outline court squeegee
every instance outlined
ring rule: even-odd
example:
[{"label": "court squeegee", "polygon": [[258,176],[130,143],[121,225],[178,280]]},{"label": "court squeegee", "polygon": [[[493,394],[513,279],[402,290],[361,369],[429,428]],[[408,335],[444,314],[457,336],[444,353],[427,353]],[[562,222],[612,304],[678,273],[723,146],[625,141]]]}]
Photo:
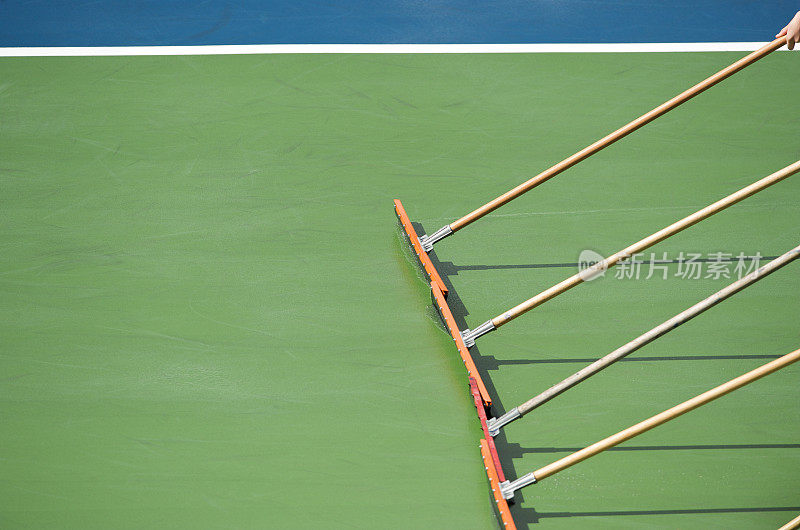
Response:
[{"label": "court squeegee", "polygon": [[501,314],[489,320],[472,330],[467,329],[460,333],[466,348],[473,346],[477,338],[497,329],[525,313],[576,286],[595,277],[616,264],[719,212],[800,171],[800,160],[757,181],[641,240],[627,247],[583,270]]},{"label": "court squeegee", "polygon": [[800,360],[800,349],[780,357],[759,367],[675,406],[619,432],[558,460],[535,471],[526,474],[513,481],[507,480],[499,484],[501,496],[506,499],[512,499],[515,491],[529,485],[537,483],[578,463],[639,435],[736,390],[761,378],[773,373]]},{"label": "court squeegee", "polygon": [[487,419],[488,434],[495,437],[501,428],[535,409],[571,388],[603,370],[618,361],[718,304],[800,257],[800,245],[773,260],[678,314],[626,344],[594,362],[522,404],[513,408],[498,418]]},{"label": "court squeegee", "polygon": [[464,216],[429,235],[419,235],[419,242],[422,250],[430,253],[434,244],[447,237],[566,170],[673,109],[753,63],[780,48],[786,43],[785,37],[780,37],[716,73],[657,107],[537,175]]}]

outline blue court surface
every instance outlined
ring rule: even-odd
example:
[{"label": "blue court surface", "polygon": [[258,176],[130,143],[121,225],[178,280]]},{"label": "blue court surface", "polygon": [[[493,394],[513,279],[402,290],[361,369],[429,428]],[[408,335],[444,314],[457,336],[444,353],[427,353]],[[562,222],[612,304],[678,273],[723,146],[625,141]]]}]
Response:
[{"label": "blue court surface", "polygon": [[510,0],[487,2],[443,1],[368,1],[327,2],[304,0],[289,2],[243,0],[239,2],[219,1],[140,1],[74,2],[39,0],[8,0],[0,3],[0,46],[88,46],[351,43],[364,44],[391,43],[546,43],[695,42],[763,41],[770,39],[800,7],[796,1],[733,1],[707,0],[662,2],[649,0],[584,1],[580,0]]}]

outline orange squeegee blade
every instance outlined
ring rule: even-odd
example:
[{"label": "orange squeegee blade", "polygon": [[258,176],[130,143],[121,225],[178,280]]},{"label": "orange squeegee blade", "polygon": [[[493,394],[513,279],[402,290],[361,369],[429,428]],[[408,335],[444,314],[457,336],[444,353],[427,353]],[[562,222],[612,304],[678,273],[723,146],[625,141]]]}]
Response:
[{"label": "orange squeegee blade", "polygon": [[469,351],[465,345],[455,321],[444,296],[436,282],[431,282],[431,287],[434,297],[449,331],[455,342],[460,355],[466,367],[469,376],[475,379],[479,391],[484,404],[487,408],[491,406],[491,399]]},{"label": "orange squeegee blade", "polygon": [[497,509],[504,527],[507,530],[517,530],[510,512],[507,501],[501,495],[498,477],[494,462],[490,452],[487,440],[481,438],[480,443],[481,452],[485,468],[489,481],[493,496],[497,505]]},{"label": "orange squeegee blade", "polygon": [[505,477],[493,437],[490,435],[487,422],[487,417],[480,393],[475,378],[471,377],[469,379],[470,389],[481,425],[491,455],[494,462],[497,475],[500,482],[505,481]]},{"label": "orange squeegee blade", "polygon": [[437,284],[442,293],[447,296],[448,290],[434,266],[428,254],[424,251],[414,228],[400,200],[394,199],[395,210],[403,228],[407,235],[418,258],[431,282]]}]

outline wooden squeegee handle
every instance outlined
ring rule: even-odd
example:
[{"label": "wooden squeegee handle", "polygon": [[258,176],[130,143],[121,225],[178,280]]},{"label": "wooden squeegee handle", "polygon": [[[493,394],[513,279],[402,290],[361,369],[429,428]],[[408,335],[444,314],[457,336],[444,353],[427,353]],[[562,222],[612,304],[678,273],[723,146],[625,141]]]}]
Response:
[{"label": "wooden squeegee handle", "polygon": [[800,516],[797,516],[797,517],[793,519],[778,529],[779,530],[793,530],[799,528],[800,528]]},{"label": "wooden squeegee handle", "polygon": [[586,380],[627,356],[666,334],[727,299],[731,297],[800,257],[800,246],[797,246],[770,262],[697,303],[610,353],[602,357],[536,396],[517,407],[521,416],[526,414],[580,383]]},{"label": "wooden squeegee handle", "polygon": [[798,349],[695,397],[652,417],[541,468],[533,472],[535,479],[539,481],[584,460],[619,444],[664,423],[701,406],[800,360],[800,349]]},{"label": "wooden squeegee handle", "polygon": [[628,258],[709,217],[735,204],[800,171],[800,160],[722,199],[686,217],[606,258],[583,271],[579,272],[500,315],[491,320],[494,328],[498,328],[530,310],[582,283],[611,267],[615,265],[620,261]]},{"label": "wooden squeegee handle", "polygon": [[678,106],[737,72],[783,46],[786,42],[786,37],[780,37],[727,67],[638,118],[571,156],[454,222],[449,225],[450,229],[454,232],[477,220],[592,155]]}]

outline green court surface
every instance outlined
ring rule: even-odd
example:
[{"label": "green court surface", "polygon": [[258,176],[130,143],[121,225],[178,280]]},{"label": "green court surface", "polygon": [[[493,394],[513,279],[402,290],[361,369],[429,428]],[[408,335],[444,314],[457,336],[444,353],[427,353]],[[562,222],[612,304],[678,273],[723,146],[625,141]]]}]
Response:
[{"label": "green court surface", "polygon": [[[481,433],[456,350],[433,316],[427,290],[400,247],[391,200],[401,198],[411,217],[432,232],[744,55],[736,53],[687,54],[319,55],[1,59],[0,68],[0,525],[4,528],[493,528],[496,524],[477,444]],[[800,56],[778,52],[437,246],[436,257],[454,290],[453,307],[462,323],[473,327],[574,273],[581,249],[610,253],[800,158],[796,106]],[[800,513],[800,410],[797,405],[800,366],[793,366],[525,490],[513,510],[520,528],[775,528]],[[794,263],[506,428],[497,441],[508,475],[519,476],[799,347],[800,264]],[[719,289],[730,279],[681,279],[669,264],[669,279],[616,279],[613,270],[479,340],[476,357],[502,412]],[[779,255],[798,243],[800,176],[794,176],[655,247],[653,251]]]}]

